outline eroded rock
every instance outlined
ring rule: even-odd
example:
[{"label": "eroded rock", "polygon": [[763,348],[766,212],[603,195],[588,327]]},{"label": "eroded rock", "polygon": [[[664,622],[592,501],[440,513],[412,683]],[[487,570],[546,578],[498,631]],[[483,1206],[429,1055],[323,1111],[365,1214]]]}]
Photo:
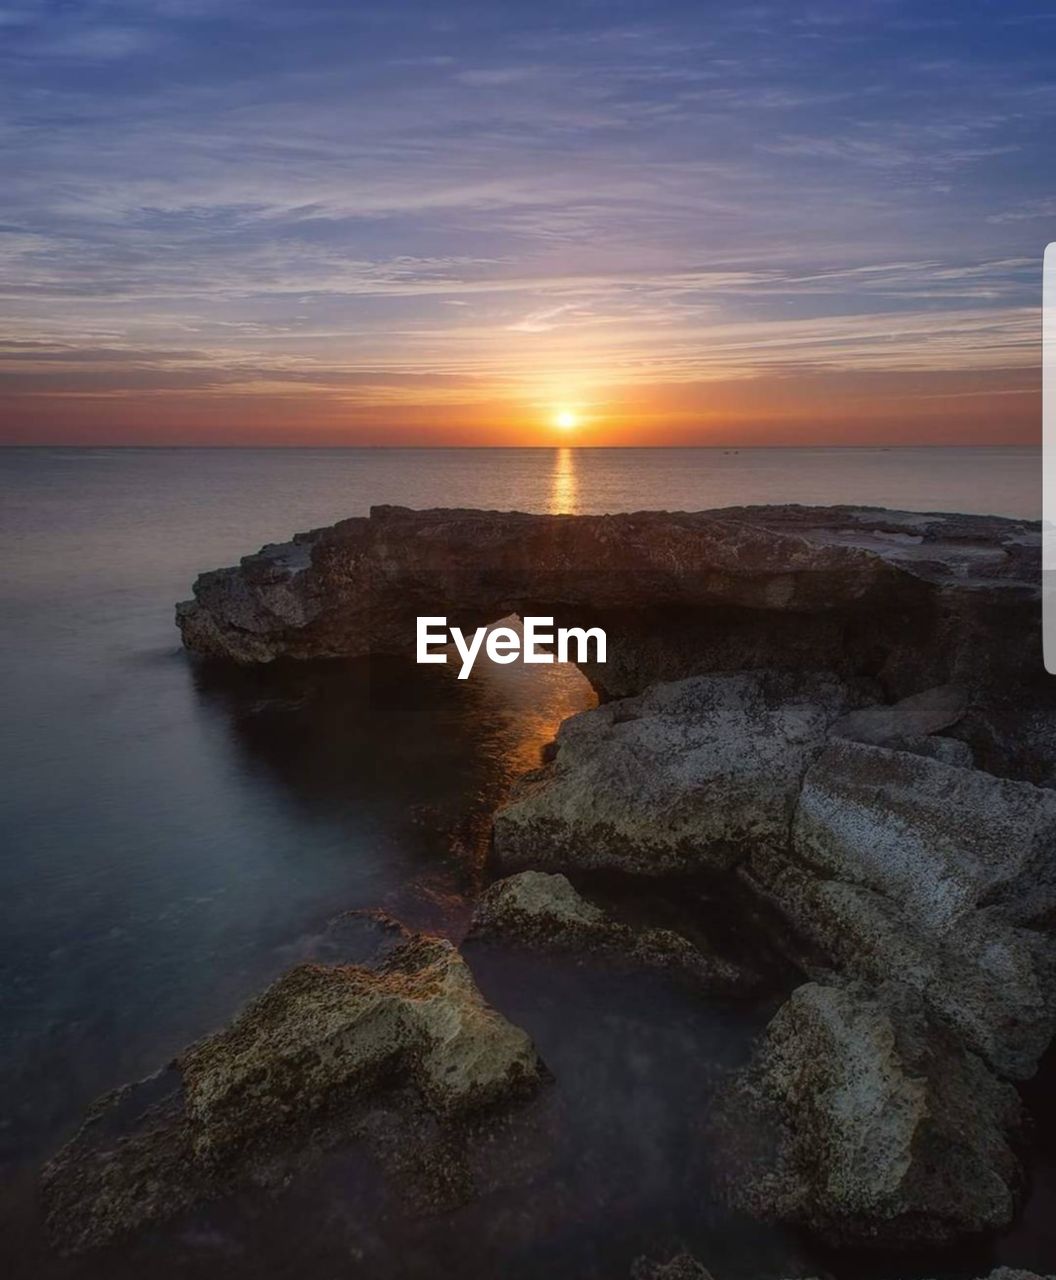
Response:
[{"label": "eroded rock", "polygon": [[632,1266],[630,1274],[632,1280],[715,1280],[711,1273],[687,1251],[674,1256],[664,1263],[643,1258],[636,1259]]},{"label": "eroded rock", "polygon": [[833,675],[749,672],[696,678],[653,687],[640,697],[603,705],[566,720],[559,731],[554,759],[546,768],[522,780],[494,822],[494,844],[504,867],[611,869],[656,876],[677,871],[726,871],[756,847],[784,847],[803,774],[824,747],[830,725],[863,696]]},{"label": "eroded rock", "polygon": [[806,1227],[831,1243],[903,1248],[942,1244],[1009,1225],[1016,1207],[1022,1172],[1013,1146],[1023,1117],[1016,1090],[1000,1081],[945,1028],[933,1021],[919,998],[906,988],[887,983],[877,989],[810,984],[798,988],[771,1022],[752,1061],[719,1103],[714,1119],[717,1165],[733,1204],[757,1216]]},{"label": "eroded rock", "polygon": [[746,875],[769,895],[784,915],[846,971],[878,982],[893,973],[921,993],[933,1009],[1000,1073],[1018,1079],[1032,1074],[1056,1027],[1056,949],[1050,929],[1056,905],[1056,793],[898,751],[846,741],[833,741],[807,771],[796,808],[789,851],[757,848],[748,861]]},{"label": "eroded rock", "polygon": [[953,725],[963,718],[968,706],[968,693],[958,685],[950,684],[936,687],[905,698],[893,704],[880,704],[851,711],[832,726],[833,734],[861,742],[879,745],[898,745],[903,741],[925,738]]},{"label": "eroded rock", "polygon": [[580,895],[564,875],[528,870],[496,882],[484,892],[474,912],[470,938],[498,937],[516,940],[544,950],[568,950],[609,955],[635,965],[670,971],[710,991],[733,994],[751,991],[759,985],[759,975],[720,956],[706,952],[677,931],[667,928],[634,928],[615,919]]},{"label": "eroded rock", "polygon": [[523,1091],[539,1081],[540,1065],[529,1037],[486,1005],[458,951],[447,940],[418,937],[391,954],[379,969],[304,965],[290,971],[241,1014],[231,1027],[186,1051],[179,1060],[199,1152],[242,1141],[249,1133],[315,1109],[330,1091],[368,1088],[383,1076],[404,1071],[435,1110],[454,1112]]},{"label": "eroded rock", "polygon": [[382,1089],[449,1126],[496,1104],[522,1097],[539,1084],[545,1072],[529,1037],[485,1003],[458,951],[446,940],[417,935],[385,957],[380,967],[301,965],[287,973],[244,1010],[230,1027],[189,1048],[166,1073],[101,1099],[76,1137],[45,1166],[42,1183],[49,1230],[62,1248],[73,1251],[94,1247],[249,1182],[280,1178],[307,1142],[349,1139],[371,1131],[356,1128],[359,1113]]},{"label": "eroded rock", "polygon": [[[971,692],[973,705],[958,729],[985,768],[1037,782],[1056,782],[1056,693],[1044,672],[1040,647],[1040,524],[992,517],[909,513],[857,507],[770,506],[687,513],[647,512],[602,516],[555,516],[472,510],[413,511],[387,506],[246,556],[238,567],[202,573],[194,585],[194,599],[176,606],[185,645],[196,652],[246,663],[376,653],[413,655],[416,615],[443,615],[466,631],[518,612],[554,617],[556,626],[603,626],[610,639],[607,664],[584,664],[584,672],[604,697],[634,696],[652,684],[704,673],[754,668],[818,669],[878,677],[888,698],[904,698],[953,681]],[[1028,734],[1018,727],[1029,713],[1033,723]]]}]

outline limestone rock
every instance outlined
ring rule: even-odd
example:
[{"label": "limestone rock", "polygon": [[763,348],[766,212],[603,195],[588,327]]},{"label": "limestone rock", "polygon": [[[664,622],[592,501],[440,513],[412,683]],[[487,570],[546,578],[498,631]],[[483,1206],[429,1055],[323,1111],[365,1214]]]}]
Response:
[{"label": "limestone rock", "polygon": [[854,704],[856,694],[836,677],[809,673],[751,672],[695,678],[653,687],[640,697],[603,705],[564,721],[559,732],[555,757],[547,767],[523,780],[495,819],[493,844],[504,866],[606,868],[651,875],[690,870],[726,870],[758,846],[784,846],[803,773],[824,747],[828,726]]},{"label": "limestone rock", "polygon": [[93,1248],[251,1183],[270,1184],[295,1169],[306,1150],[370,1135],[377,1119],[361,1134],[356,1117],[384,1097],[388,1108],[404,1105],[412,1131],[422,1116],[458,1149],[469,1115],[525,1094],[541,1082],[544,1071],[528,1036],[486,1005],[458,951],[445,940],[415,934],[374,969],[306,964],[295,967],[246,1008],[230,1027],[188,1049],[165,1072],[100,1099],[77,1135],[46,1165],[42,1177],[43,1202],[52,1239],[66,1252]]},{"label": "limestone rock", "polygon": [[634,928],[616,920],[581,896],[564,875],[528,870],[498,881],[485,890],[474,912],[469,939],[488,937],[512,938],[537,948],[606,954],[643,967],[670,971],[708,990],[723,993],[742,993],[758,987],[758,975],[717,955],[706,952],[677,931],[666,928]]},{"label": "limestone rock", "polygon": [[715,1280],[711,1273],[688,1252],[683,1252],[662,1263],[643,1258],[636,1259],[631,1269],[631,1280]]},{"label": "limestone rock", "polygon": [[846,971],[878,982],[893,973],[920,992],[935,1011],[1001,1074],[1020,1079],[1030,1076],[1056,1029],[1056,951],[1050,929],[1056,907],[1056,793],[894,750],[834,740],[806,773],[792,828],[791,852],[755,849],[746,874],[769,894],[784,915]]},{"label": "limestone rock", "polygon": [[302,965],[287,973],[241,1014],[231,1027],[187,1050],[179,1060],[198,1151],[203,1152],[246,1140],[247,1135],[316,1109],[334,1090],[359,1091],[396,1072],[407,1073],[432,1108],[449,1114],[523,1091],[540,1081],[540,1065],[530,1038],[486,1005],[458,951],[446,940],[419,936],[389,956],[378,970],[357,967]]},{"label": "limestone rock", "polygon": [[957,685],[950,684],[930,689],[907,697],[891,705],[877,705],[852,711],[833,725],[833,734],[865,743],[896,745],[902,740],[922,738],[954,725],[964,716],[968,703],[967,691]]},{"label": "limestone rock", "polygon": [[720,1101],[714,1119],[717,1164],[733,1204],[755,1215],[805,1227],[831,1243],[904,1248],[944,1244],[1010,1224],[1016,1205],[1022,1171],[1012,1146],[1023,1115],[1015,1089],[1001,1082],[950,1033],[930,1019],[919,997],[890,983],[878,989],[810,984],[798,988],[771,1022],[752,1061]]}]

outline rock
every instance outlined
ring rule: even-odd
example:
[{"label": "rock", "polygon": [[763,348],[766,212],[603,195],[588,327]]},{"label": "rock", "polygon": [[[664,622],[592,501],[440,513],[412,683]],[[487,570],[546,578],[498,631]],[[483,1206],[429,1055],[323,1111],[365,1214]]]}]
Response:
[{"label": "rock", "polygon": [[[539,1084],[545,1071],[528,1036],[485,1003],[458,951],[445,940],[415,934],[374,968],[304,964],[289,971],[241,1013],[230,1027],[187,1049],[166,1072],[99,1100],[79,1133],[45,1167],[42,1178],[43,1198],[51,1237],[67,1252],[92,1248],[250,1183],[282,1181],[307,1147],[368,1136],[379,1128],[376,1116],[361,1130],[357,1116],[380,1098],[406,1098],[407,1112],[420,1111],[457,1138],[467,1117],[526,1094]],[[395,1161],[404,1165],[419,1158],[414,1150]]]},{"label": "rock", "polygon": [[631,1265],[631,1280],[714,1280],[712,1274],[689,1253],[684,1252],[672,1257],[667,1263],[661,1263],[644,1258],[639,1258]]},{"label": "rock", "polygon": [[148,1224],[163,1221],[219,1193],[215,1172],[200,1165],[195,1156],[190,1128],[187,1123],[178,1073],[169,1068],[146,1080],[118,1089],[96,1101],[80,1131],[43,1167],[41,1182],[41,1196],[49,1238],[62,1253],[75,1253],[99,1247]]},{"label": "rock", "polygon": [[607,938],[614,926],[604,911],[581,896],[564,875],[525,871],[493,883],[482,895],[473,913],[472,930],[473,935],[499,934],[531,940],[539,938],[548,944],[591,945],[595,940]]},{"label": "rock", "polygon": [[1000,1073],[1016,1079],[1030,1077],[1056,1029],[1056,949],[1049,929],[1056,914],[1056,793],[899,751],[834,740],[807,770],[796,808],[789,851],[756,848],[749,859],[744,875],[843,970],[878,982],[895,972]]},{"label": "rock", "polygon": [[755,989],[759,983],[758,975],[717,955],[706,953],[679,932],[665,928],[633,928],[616,920],[581,896],[564,875],[526,870],[492,884],[481,897],[474,912],[469,938],[508,937],[545,950],[571,950],[615,956],[635,965],[671,971],[712,992],[741,993]]},{"label": "rock", "polygon": [[973,751],[967,743],[955,738],[935,735],[903,738],[891,744],[901,751],[937,760],[942,763],[961,768],[973,768],[975,763]]},{"label": "rock", "polygon": [[772,1020],[752,1061],[718,1103],[713,1122],[716,1161],[732,1204],[759,1217],[805,1227],[831,1244],[908,1248],[948,1244],[980,1232],[1000,1230],[1011,1223],[1022,1174],[1013,1146],[1023,1116],[1016,1091],[999,1080],[947,1030],[932,1020],[916,994],[892,983],[873,989],[807,984],[797,989]]},{"label": "rock", "polygon": [[[889,697],[906,697],[952,681],[971,691],[973,711],[963,730],[985,767],[1040,782],[1056,779],[1056,693],[1043,668],[1040,649],[1040,524],[992,517],[920,514],[851,507],[770,506],[687,513],[645,512],[607,516],[557,516],[465,510],[412,511],[387,506],[246,556],[238,567],[203,573],[194,585],[194,598],[176,607],[185,645],[195,652],[246,663],[378,653],[413,654],[417,615],[440,615],[469,631],[517,612],[554,617],[557,626],[603,626],[609,635],[608,662],[583,669],[604,697],[633,696],[654,683],[709,672],[752,668],[829,669],[845,674],[879,676]],[[1003,707],[1029,709],[1039,723],[1028,741],[1001,722]]]},{"label": "rock", "polygon": [[1014,1268],[1000,1267],[992,1271],[988,1277],[981,1278],[984,1280],[1056,1280],[1053,1276],[1042,1277],[1034,1273]]},{"label": "rock", "polygon": [[446,940],[418,936],[389,956],[377,970],[348,966],[302,965],[290,971],[247,1008],[229,1028],[186,1051],[179,1060],[197,1150],[202,1153],[245,1141],[248,1135],[317,1109],[332,1091],[355,1092],[374,1087],[379,1079],[406,1072],[432,1109],[450,1114],[524,1092],[540,1082],[540,1064],[529,1037],[486,1005],[458,951]]},{"label": "rock", "polygon": [[494,848],[505,867],[600,868],[655,875],[681,871],[725,871],[757,847],[784,846],[803,773],[824,747],[829,726],[855,702],[857,694],[836,677],[808,673],[752,672],[695,678],[654,687],[639,697],[601,706],[566,720],[559,731],[555,756],[548,766],[522,780],[494,821]]},{"label": "rock", "polygon": [[878,705],[852,711],[837,721],[832,730],[835,735],[866,743],[896,745],[905,739],[920,739],[956,724],[964,715],[968,704],[966,690],[951,684],[930,689],[903,699],[892,705]]},{"label": "rock", "polygon": [[1014,1268],[1000,1267],[992,1271],[988,1277],[984,1277],[983,1280],[1056,1280],[1053,1276],[1042,1277],[1034,1273]]}]

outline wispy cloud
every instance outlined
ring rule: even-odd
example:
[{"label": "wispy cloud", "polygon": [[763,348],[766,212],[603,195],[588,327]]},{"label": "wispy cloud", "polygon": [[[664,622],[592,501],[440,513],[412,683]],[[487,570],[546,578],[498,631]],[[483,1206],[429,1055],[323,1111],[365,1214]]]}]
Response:
[{"label": "wispy cloud", "polygon": [[89,0],[78,6],[0,8],[0,133],[5,179],[0,201],[0,369],[14,398],[195,393],[265,396],[282,387],[305,398],[517,398],[546,380],[633,387],[722,379],[789,379],[820,369],[849,374],[1025,368],[1036,362],[1037,256],[1056,214],[1051,145],[1056,102],[1034,13],[1024,0],[991,14],[928,17],[907,1],[724,8],[661,1],[644,21],[618,20],[607,6],[445,4],[408,3],[391,9],[267,0]]}]

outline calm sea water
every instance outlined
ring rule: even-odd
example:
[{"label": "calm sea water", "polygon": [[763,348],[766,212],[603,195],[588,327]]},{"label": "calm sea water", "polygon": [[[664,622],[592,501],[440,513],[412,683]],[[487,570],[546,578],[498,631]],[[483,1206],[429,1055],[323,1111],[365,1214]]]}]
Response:
[{"label": "calm sea water", "polygon": [[[150,1072],[190,1040],[227,1020],[245,999],[299,957],[318,953],[328,919],[346,908],[386,906],[412,924],[461,935],[480,876],[488,814],[516,774],[532,765],[562,718],[592,701],[574,669],[479,668],[467,688],[443,669],[355,663],[298,671],[209,674],[181,653],[171,613],[197,574],[299,530],[366,512],[373,503],[599,512],[652,508],[693,509],[754,502],[857,503],[1039,516],[1041,459],[1034,450],[276,450],[0,450],[0,529],[3,533],[0,798],[0,1045],[0,1153],[9,1186],[0,1223],[23,1254],[34,1250],[27,1200],[32,1171],[99,1092]],[[656,993],[617,1010],[610,989],[552,972],[528,985],[500,965],[480,978],[491,996],[532,1031],[565,1090],[576,1157],[565,1172],[573,1199],[589,1181],[592,1211],[548,1261],[561,1274],[593,1274],[615,1238],[605,1205],[620,1205],[626,1248],[637,1247],[661,1206],[682,1204],[679,1164],[687,1107],[713,1077],[684,1065],[735,1061],[766,1010],[700,1012]],[[1002,1252],[1011,1261],[1040,1266],[1046,1246],[1044,1215],[1033,1214]],[[524,1232],[494,1246],[507,1274],[532,1274]],[[711,1245],[736,1268],[738,1247],[713,1223]],[[634,1124],[614,1132],[613,1116],[634,1116]],[[685,1222],[701,1222],[692,1193]]]}]

